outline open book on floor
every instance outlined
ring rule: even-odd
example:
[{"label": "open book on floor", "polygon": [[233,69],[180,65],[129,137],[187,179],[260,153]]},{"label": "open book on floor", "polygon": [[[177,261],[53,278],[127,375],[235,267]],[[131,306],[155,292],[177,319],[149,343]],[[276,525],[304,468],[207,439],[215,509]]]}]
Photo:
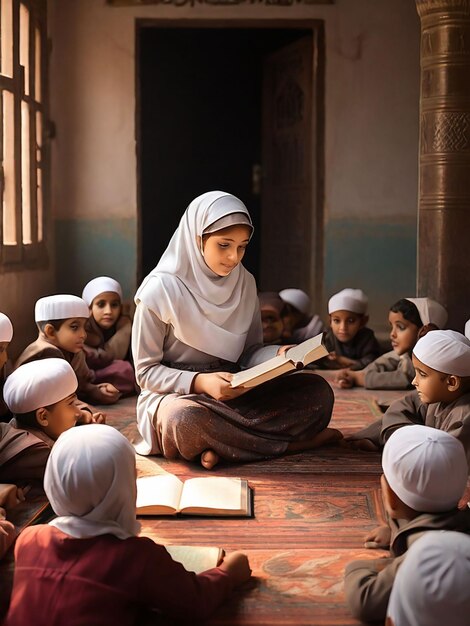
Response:
[{"label": "open book on floor", "polygon": [[187,571],[191,571],[197,574],[207,570],[218,566],[222,561],[225,553],[222,548],[209,546],[182,546],[166,545],[165,547],[174,560],[181,563]]},{"label": "open book on floor", "polygon": [[247,482],[239,478],[221,477],[205,477],[188,479],[184,482],[172,474],[166,474],[137,478],[137,515],[173,515],[177,514],[224,517],[252,517],[252,494]]},{"label": "open book on floor", "polygon": [[231,383],[232,388],[238,387],[251,388],[288,372],[300,369],[313,362],[328,355],[329,352],[323,343],[323,332],[289,349],[283,354],[272,358],[258,365],[234,374]]}]

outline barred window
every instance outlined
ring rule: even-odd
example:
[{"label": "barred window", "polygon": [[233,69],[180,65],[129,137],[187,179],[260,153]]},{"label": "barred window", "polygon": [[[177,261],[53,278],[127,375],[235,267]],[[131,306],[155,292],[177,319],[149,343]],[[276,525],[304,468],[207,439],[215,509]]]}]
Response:
[{"label": "barred window", "polygon": [[1,263],[3,267],[34,266],[46,259],[45,248],[44,208],[47,177],[47,157],[44,139],[46,104],[46,44],[47,40],[46,23],[46,0],[1,0],[0,21],[0,134],[0,206],[1,210],[0,231]]}]

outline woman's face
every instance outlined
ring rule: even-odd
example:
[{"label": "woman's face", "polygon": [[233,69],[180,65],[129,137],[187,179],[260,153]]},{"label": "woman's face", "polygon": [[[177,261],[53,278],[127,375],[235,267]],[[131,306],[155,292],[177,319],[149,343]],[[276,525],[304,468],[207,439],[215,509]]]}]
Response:
[{"label": "woman's face", "polygon": [[[249,242],[251,231],[249,227],[244,225],[234,225],[211,234],[202,238],[202,250],[204,259],[207,266],[215,273],[219,276],[228,276],[242,260],[247,246]],[[201,247],[201,238],[198,237],[199,246]]]}]

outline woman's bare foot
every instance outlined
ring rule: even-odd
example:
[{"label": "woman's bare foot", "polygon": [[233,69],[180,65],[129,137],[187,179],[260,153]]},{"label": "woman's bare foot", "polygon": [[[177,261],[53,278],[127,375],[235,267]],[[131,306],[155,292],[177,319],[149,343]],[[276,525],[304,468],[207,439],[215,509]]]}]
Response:
[{"label": "woman's bare foot", "polygon": [[291,453],[314,449],[322,446],[335,444],[343,438],[343,434],[339,430],[331,428],[326,428],[311,439],[293,442],[288,445],[287,452],[291,452]]},{"label": "woman's bare foot", "polygon": [[209,470],[213,468],[219,461],[219,457],[214,451],[210,450],[205,450],[201,455],[201,463],[203,467]]}]

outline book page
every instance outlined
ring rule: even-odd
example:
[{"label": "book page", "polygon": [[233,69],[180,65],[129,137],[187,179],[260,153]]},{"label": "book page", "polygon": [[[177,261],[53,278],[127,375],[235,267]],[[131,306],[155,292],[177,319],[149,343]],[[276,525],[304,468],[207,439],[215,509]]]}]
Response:
[{"label": "book page", "polygon": [[181,511],[193,508],[200,509],[207,509],[229,511],[240,511],[242,507],[242,482],[239,478],[217,477],[192,478],[185,482],[181,497],[180,506]]},{"label": "book page", "polygon": [[169,474],[164,475],[150,476],[137,478],[137,499],[136,506],[138,515],[143,513],[142,509],[146,509],[149,514],[159,514],[158,509],[171,509],[175,511],[179,511],[179,505],[183,487],[183,483],[175,475]]},{"label": "book page", "polygon": [[323,336],[323,332],[309,339],[286,351],[285,355],[287,359],[291,360],[294,364],[299,362],[305,365],[309,364],[311,362],[328,355],[328,351],[322,342]]},{"label": "book page", "polygon": [[221,548],[209,546],[172,546],[164,546],[173,559],[183,565],[187,571],[191,571],[197,574],[212,568],[217,567],[222,558],[224,553]]},{"label": "book page", "polygon": [[[292,369],[292,364],[288,361],[284,355],[279,355],[248,369],[234,374],[231,383],[231,388],[242,386],[250,380],[250,384],[246,386],[255,386],[264,379],[268,380],[273,377],[266,374],[276,369],[276,376]],[[263,379],[258,381],[257,379]]]}]

